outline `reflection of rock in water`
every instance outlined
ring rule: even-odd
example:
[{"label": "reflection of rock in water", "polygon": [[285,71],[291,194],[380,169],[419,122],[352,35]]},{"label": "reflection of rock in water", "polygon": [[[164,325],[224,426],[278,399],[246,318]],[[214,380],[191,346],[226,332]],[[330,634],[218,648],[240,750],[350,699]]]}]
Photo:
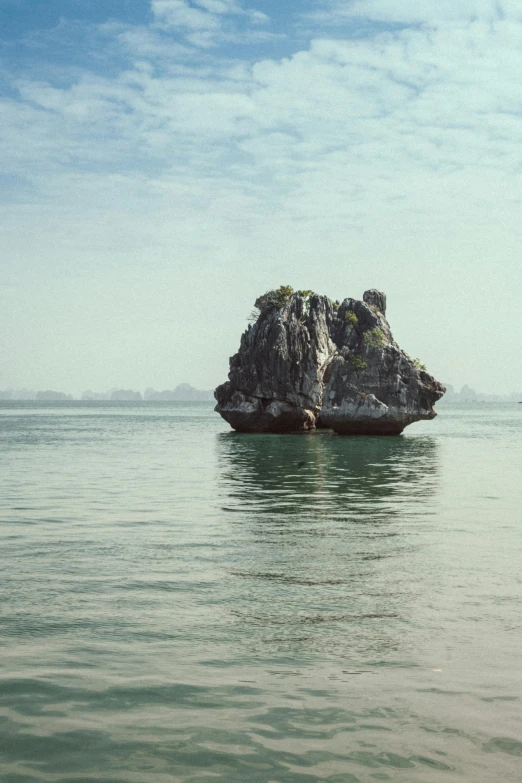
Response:
[{"label": "reflection of rock in water", "polygon": [[243,515],[283,514],[313,521],[325,511],[356,518],[367,517],[371,522],[382,521],[403,512],[398,500],[413,503],[427,500],[433,492],[436,475],[436,441],[431,438],[405,438],[398,440],[384,438],[345,440],[325,431],[304,436],[284,439],[276,435],[266,435],[261,438],[239,437],[232,433],[219,436],[219,463],[221,467],[221,483],[226,489],[227,501],[231,510],[238,504]]},{"label": "reflection of rock in water", "polygon": [[328,432],[293,437],[225,434],[218,436],[219,487],[222,511],[233,528],[237,544],[233,603],[235,618],[250,631],[257,655],[312,654],[357,656],[363,652],[376,660],[396,655],[393,651],[406,643],[409,608],[417,593],[417,582],[426,563],[422,556],[422,533],[430,515],[438,481],[437,442],[430,437],[342,439]]}]

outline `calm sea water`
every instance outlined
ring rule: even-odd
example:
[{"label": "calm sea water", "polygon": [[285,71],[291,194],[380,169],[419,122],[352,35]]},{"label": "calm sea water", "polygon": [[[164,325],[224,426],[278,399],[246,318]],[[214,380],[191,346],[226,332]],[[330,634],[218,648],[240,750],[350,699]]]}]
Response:
[{"label": "calm sea water", "polygon": [[414,425],[400,438],[344,438],[325,432],[299,436],[237,435],[204,403],[1,403],[0,408],[0,566],[1,570],[0,677],[0,778],[3,783],[70,782],[83,783],[196,783],[290,783],[380,781],[423,783],[517,781],[522,780],[522,481],[522,405],[442,407],[436,421]]}]

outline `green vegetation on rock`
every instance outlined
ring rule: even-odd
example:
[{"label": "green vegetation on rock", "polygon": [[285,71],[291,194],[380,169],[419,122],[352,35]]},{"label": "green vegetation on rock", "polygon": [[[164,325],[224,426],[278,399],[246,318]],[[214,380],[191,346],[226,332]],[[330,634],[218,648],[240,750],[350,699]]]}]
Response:
[{"label": "green vegetation on rock", "polygon": [[351,325],[353,328],[358,322],[358,318],[357,316],[354,312],[350,311],[346,311],[345,314],[345,321]]},{"label": "green vegetation on rock", "polygon": [[359,356],[353,355],[349,357],[349,361],[352,368],[355,372],[359,372],[365,370],[367,367],[367,363]]},{"label": "green vegetation on rock", "polygon": [[368,331],[364,334],[364,343],[366,347],[382,348],[386,345],[387,341],[385,334],[378,328],[373,329]]},{"label": "green vegetation on rock", "polygon": [[274,291],[275,296],[273,302],[274,306],[279,309],[285,305],[288,302],[294,291],[292,286],[287,285],[283,285]]},{"label": "green vegetation on rock", "polygon": [[420,362],[421,361],[417,358],[413,359],[413,364],[416,369],[422,371],[426,371],[426,365]]},{"label": "green vegetation on rock", "polygon": [[[272,310],[280,310],[287,304],[294,293],[293,287],[289,285],[281,285],[278,289],[268,291],[257,299],[255,303],[255,310],[251,313],[248,320],[252,323],[256,322],[261,312],[266,312]],[[310,305],[310,298],[316,294],[312,289],[301,289],[294,292],[305,300],[304,307],[306,316]],[[304,322],[302,317],[300,322]]]}]

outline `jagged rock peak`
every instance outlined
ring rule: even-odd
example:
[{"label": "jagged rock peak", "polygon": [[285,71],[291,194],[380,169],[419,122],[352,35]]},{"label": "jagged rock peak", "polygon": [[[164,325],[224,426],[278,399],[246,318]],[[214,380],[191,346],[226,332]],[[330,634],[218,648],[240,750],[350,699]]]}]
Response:
[{"label": "jagged rock peak", "polygon": [[370,289],[365,291],[363,295],[363,301],[370,305],[374,305],[385,317],[386,311],[386,295],[376,289]]},{"label": "jagged rock peak", "polygon": [[282,286],[256,299],[254,321],[243,334],[238,352],[230,360],[229,380],[215,390],[216,410],[237,431],[258,432],[292,432],[310,430],[316,427],[330,427],[340,434],[399,434],[411,422],[435,417],[433,406],[446,390],[425,369],[418,360],[413,360],[395,343],[386,316],[386,295],[375,289],[366,290],[362,300],[347,298],[340,304],[311,291],[294,291],[290,286]]}]

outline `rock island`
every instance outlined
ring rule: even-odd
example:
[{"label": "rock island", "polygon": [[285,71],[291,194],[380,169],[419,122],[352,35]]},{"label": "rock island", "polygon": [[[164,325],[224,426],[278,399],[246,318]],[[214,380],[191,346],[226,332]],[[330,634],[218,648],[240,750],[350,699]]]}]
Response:
[{"label": "rock island", "polygon": [[417,359],[411,359],[394,341],[386,316],[386,295],[374,288],[365,292],[362,300],[347,298],[341,303],[309,291],[294,291],[288,285],[258,297],[254,319],[242,336],[239,350],[230,360],[229,380],[215,389],[216,410],[236,431],[281,433],[312,430],[318,427],[330,428],[342,435],[398,435],[412,422],[435,418],[434,404],[444,395],[445,388],[431,376]]}]

